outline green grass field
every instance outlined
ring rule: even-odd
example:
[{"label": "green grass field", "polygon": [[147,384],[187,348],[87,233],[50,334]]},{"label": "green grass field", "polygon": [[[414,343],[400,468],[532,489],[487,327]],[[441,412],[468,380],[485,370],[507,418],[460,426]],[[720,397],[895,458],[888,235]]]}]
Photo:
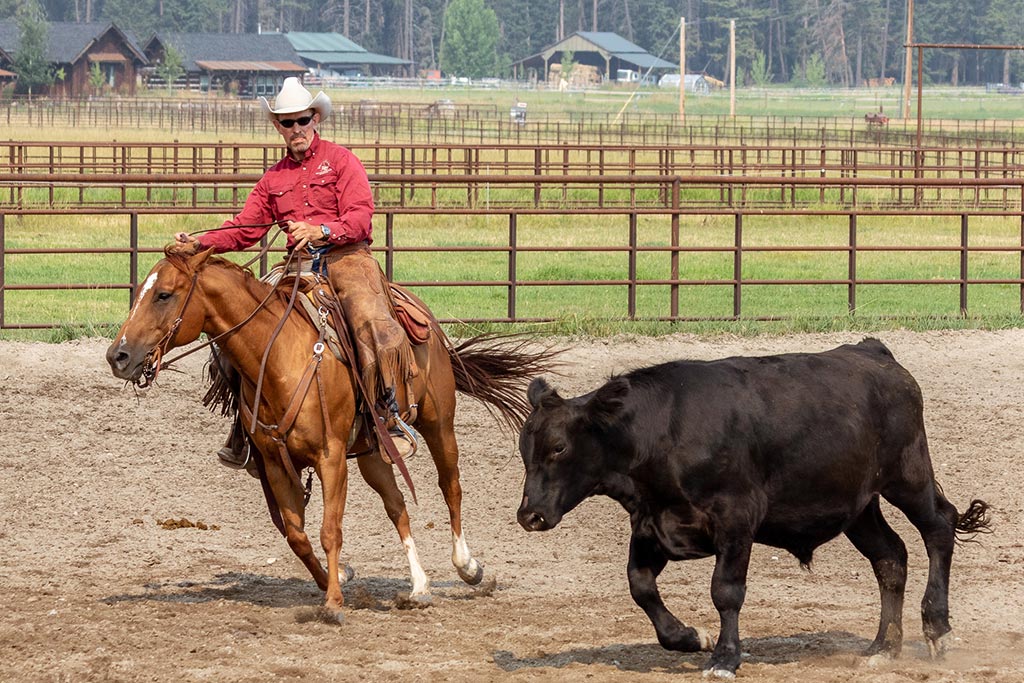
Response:
[{"label": "green grass field", "polygon": [[[857,286],[855,310],[850,314],[848,285],[744,284],[741,291],[742,319],[729,322],[735,302],[732,218],[727,216],[687,216],[682,219],[681,246],[708,249],[679,255],[680,279],[705,283],[679,286],[679,315],[698,321],[667,323],[652,320],[669,315],[670,286],[641,283],[636,290],[636,317],[648,320],[626,321],[628,288],[622,284],[520,285],[516,292],[516,316],[554,320],[515,327],[562,333],[609,334],[619,332],[654,334],[683,330],[753,333],[792,329],[980,327],[1022,326],[1020,284],[973,284],[968,287],[968,316],[959,315],[959,285],[865,284]],[[506,284],[471,287],[436,287],[429,283],[465,280],[508,281],[509,265],[507,251],[470,251],[474,248],[500,248],[508,245],[508,216],[436,215],[395,217],[395,249],[450,246],[453,252],[396,252],[394,279],[418,284],[416,290],[442,319],[504,318],[509,308]],[[58,327],[45,331],[5,330],[0,337],[61,339],[82,334],[109,334],[128,312],[128,291],[98,287],[129,282],[129,255],[8,255],[5,263],[4,324],[51,323]],[[554,280],[597,282],[626,279],[628,224],[624,216],[602,218],[568,213],[563,216],[519,216],[518,247],[564,248],[605,247],[615,251],[519,253],[516,277],[519,282]],[[836,251],[749,251],[742,254],[742,280],[846,280],[847,223],[843,217],[747,217],[744,223],[744,248],[797,246],[836,247]],[[530,112],[619,112],[673,113],[678,106],[678,93],[649,88],[634,97],[622,89],[593,93],[571,93],[446,90],[331,92],[340,107],[354,98],[428,103],[443,96],[461,104],[504,107],[512,100],[528,101]],[[900,94],[896,89],[809,92],[741,90],[737,96],[737,113],[753,116],[862,116],[864,111],[898,112]],[[6,248],[127,247],[128,216],[7,216],[5,228]],[[862,217],[857,237],[860,248],[899,245],[958,247],[960,226],[957,217]],[[956,280],[959,276],[960,252],[869,251],[858,254],[858,280]],[[966,121],[1013,120],[1019,113],[1018,99],[973,90],[927,89],[924,107],[929,116]],[[169,141],[168,133],[154,130],[54,129],[17,127],[18,139]],[[140,246],[159,250],[176,230],[191,231],[216,226],[225,216],[144,216],[140,218]],[[972,217],[970,247],[1020,248],[1021,235],[1019,217]],[[1020,279],[1020,251],[972,251],[967,260],[972,279]],[[639,251],[636,261],[638,279],[656,281],[671,277],[669,251]],[[670,245],[669,220],[663,217],[641,217],[637,234],[642,249]],[[728,114],[728,92],[717,92],[706,98],[687,96],[688,114]],[[57,282],[90,289],[22,291],[10,287]],[[160,255],[142,254],[139,269],[143,275]],[[490,329],[495,325],[454,326],[454,332]],[[464,200],[453,191],[442,203],[454,206]],[[70,193],[61,199],[73,207],[78,195]],[[214,139],[207,134],[188,134],[190,140]],[[231,140],[230,134],[220,130],[215,139]],[[378,221],[378,246],[384,226]],[[571,206],[573,189],[564,200]],[[556,191],[550,201],[563,201]],[[268,129],[266,141],[277,137]]]}]

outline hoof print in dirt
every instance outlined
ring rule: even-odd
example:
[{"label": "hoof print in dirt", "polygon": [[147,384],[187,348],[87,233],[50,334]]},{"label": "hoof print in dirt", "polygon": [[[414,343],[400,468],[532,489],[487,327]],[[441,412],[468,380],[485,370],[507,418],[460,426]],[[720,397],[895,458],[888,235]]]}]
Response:
[{"label": "hoof print in dirt", "polygon": [[487,580],[482,582],[474,587],[471,593],[472,598],[491,597],[497,588],[497,583],[496,578],[490,576]]},{"label": "hoof print in dirt", "polygon": [[343,624],[345,620],[344,613],[340,610],[330,609],[325,606],[321,606],[313,609],[305,609],[300,611],[296,618],[296,623],[305,623],[316,622],[331,625],[339,625]]},{"label": "hoof print in dirt", "polygon": [[431,606],[433,602],[432,596],[428,595],[412,595],[404,592],[396,594],[394,602],[396,608],[402,610],[421,609]]}]

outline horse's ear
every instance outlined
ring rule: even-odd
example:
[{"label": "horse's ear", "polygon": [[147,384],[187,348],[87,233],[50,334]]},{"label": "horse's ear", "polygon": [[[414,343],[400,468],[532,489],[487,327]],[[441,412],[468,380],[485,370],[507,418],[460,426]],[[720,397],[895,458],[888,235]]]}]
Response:
[{"label": "horse's ear", "polygon": [[191,269],[195,270],[202,266],[213,253],[213,248],[211,247],[198,252],[194,256],[189,257],[188,262]]},{"label": "horse's ear", "polygon": [[549,385],[545,379],[538,377],[533,380],[530,384],[527,391],[527,397],[533,408],[539,408],[542,404],[549,405],[562,400],[555,389]]}]

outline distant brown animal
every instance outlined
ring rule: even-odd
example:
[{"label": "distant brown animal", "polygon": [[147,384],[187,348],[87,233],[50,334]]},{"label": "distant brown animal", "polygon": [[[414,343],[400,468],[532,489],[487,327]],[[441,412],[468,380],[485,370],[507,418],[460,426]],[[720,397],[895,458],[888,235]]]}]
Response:
[{"label": "distant brown animal", "polygon": [[863,85],[873,88],[882,87],[890,87],[894,85],[895,81],[895,77],[887,77],[883,78],[871,78],[863,80]]}]

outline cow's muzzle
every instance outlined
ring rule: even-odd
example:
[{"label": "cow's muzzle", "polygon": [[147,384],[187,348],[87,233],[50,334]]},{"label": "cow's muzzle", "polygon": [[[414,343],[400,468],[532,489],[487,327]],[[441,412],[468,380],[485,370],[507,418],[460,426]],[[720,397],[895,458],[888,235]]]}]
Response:
[{"label": "cow's muzzle", "polygon": [[524,529],[528,531],[540,531],[549,530],[556,525],[549,522],[542,513],[534,509],[530,509],[528,500],[525,495],[517,514],[517,520]]}]

